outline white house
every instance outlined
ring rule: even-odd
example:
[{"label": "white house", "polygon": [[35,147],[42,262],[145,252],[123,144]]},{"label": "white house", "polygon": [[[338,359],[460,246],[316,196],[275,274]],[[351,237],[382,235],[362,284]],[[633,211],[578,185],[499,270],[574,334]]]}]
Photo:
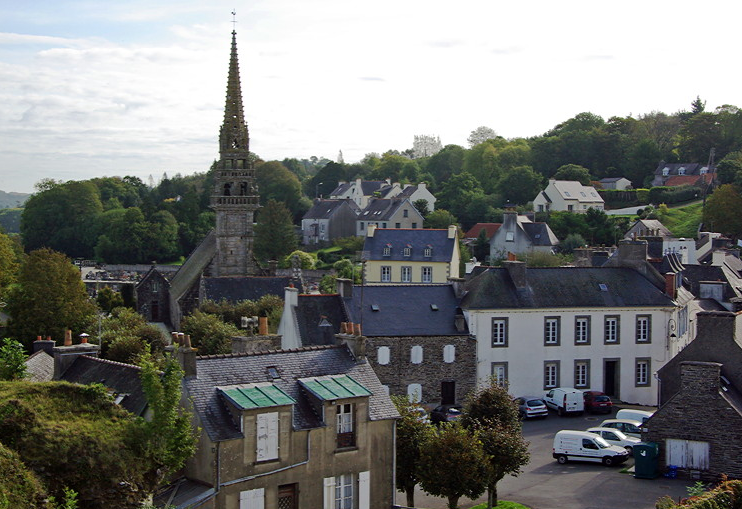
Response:
[{"label": "white house", "polygon": [[560,242],[547,223],[533,222],[526,216],[520,215],[514,210],[504,211],[502,224],[493,234],[489,241],[490,245],[490,260],[507,258],[508,253],[517,254],[535,252],[542,252],[551,253]]},{"label": "white house", "polygon": [[595,268],[589,267],[527,268],[523,262],[505,262],[503,269],[492,267],[480,271],[466,284],[467,292],[461,304],[471,332],[477,339],[477,376],[480,383],[492,376],[508,385],[512,395],[540,394],[559,386],[575,387],[582,390],[600,390],[623,402],[648,405],[657,404],[658,386],[653,374],[690,340],[687,308],[676,299],[679,292],[688,293],[677,285],[678,276],[669,273],[665,279],[665,289],[635,268],[623,267]]},{"label": "white house", "polygon": [[533,202],[534,210],[538,212],[553,211],[566,211],[580,213],[584,213],[590,208],[595,208],[599,210],[604,210],[604,201],[593,187],[583,185],[579,182],[575,181],[562,181],[550,179],[547,187],[537,195]]}]

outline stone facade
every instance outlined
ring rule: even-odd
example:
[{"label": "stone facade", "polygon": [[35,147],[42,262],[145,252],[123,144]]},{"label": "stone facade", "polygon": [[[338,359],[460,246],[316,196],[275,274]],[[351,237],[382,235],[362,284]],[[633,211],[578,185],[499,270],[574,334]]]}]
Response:
[{"label": "stone facade", "polygon": [[136,287],[137,311],[149,322],[159,322],[170,323],[170,302],[169,293],[170,283],[158,270],[153,267]]},{"label": "stone facade", "polygon": [[647,423],[648,432],[642,437],[646,441],[657,442],[660,446],[659,466],[668,466],[668,440],[695,442],[708,445],[708,468],[703,470],[695,470],[688,468],[679,468],[681,474],[705,480],[718,480],[722,474],[732,478],[742,478],[742,464],[739,460],[742,455],[742,416],[739,409],[739,401],[733,401],[740,396],[733,390],[720,391],[720,364],[711,362],[682,362],[681,367],[681,382],[679,392],[657,411]]},{"label": "stone facade", "polygon": [[[382,384],[388,387],[391,395],[409,395],[415,388],[414,384],[420,384],[420,398],[422,403],[436,406],[443,398],[442,392],[444,382],[454,382],[455,403],[462,403],[468,393],[476,388],[476,340],[469,335],[462,336],[419,336],[397,337],[369,337],[366,346],[366,356]],[[388,362],[384,364],[379,363],[379,352],[382,347],[388,348]],[[421,347],[420,363],[413,362],[413,347]],[[449,349],[453,345],[453,362],[445,362],[451,358],[444,356],[444,349]]]}]

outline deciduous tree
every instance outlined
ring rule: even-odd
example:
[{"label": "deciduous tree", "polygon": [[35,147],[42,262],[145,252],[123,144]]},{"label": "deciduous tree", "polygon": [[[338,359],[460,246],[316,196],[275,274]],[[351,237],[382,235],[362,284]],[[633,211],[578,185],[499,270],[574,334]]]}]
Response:
[{"label": "deciduous tree", "polygon": [[497,134],[495,130],[489,127],[485,126],[480,126],[472,131],[467,139],[467,141],[471,147],[473,147],[488,140],[497,138]]},{"label": "deciduous tree", "polygon": [[26,357],[23,346],[20,342],[9,339],[5,339],[3,344],[0,348],[0,380],[7,380],[11,381],[25,379],[27,370],[25,362]]},{"label": "deciduous tree", "polygon": [[742,237],[742,216],[739,212],[742,208],[742,197],[737,186],[732,184],[725,184],[716,189],[708,198],[705,205],[703,224],[712,231],[721,233],[736,239]]},{"label": "deciduous tree", "polygon": [[419,483],[418,471],[421,467],[420,452],[420,445],[427,440],[432,431],[430,423],[420,419],[420,415],[415,409],[418,405],[411,403],[408,398],[401,396],[392,396],[393,401],[401,417],[397,422],[396,447],[396,488],[406,494],[407,506],[414,507],[414,498],[415,486]]},{"label": "deciduous tree", "polygon": [[255,230],[254,253],[259,260],[279,260],[296,249],[298,242],[297,236],[295,232],[291,213],[283,204],[274,200],[269,200],[267,204],[258,212]]}]

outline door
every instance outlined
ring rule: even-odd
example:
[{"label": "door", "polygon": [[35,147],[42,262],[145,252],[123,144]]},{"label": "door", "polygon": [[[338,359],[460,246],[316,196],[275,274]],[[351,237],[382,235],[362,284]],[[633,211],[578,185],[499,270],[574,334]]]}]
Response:
[{"label": "door", "polygon": [[159,320],[159,301],[155,300],[151,302],[151,321],[154,322],[158,322]]},{"label": "door", "polygon": [[456,403],[455,390],[455,381],[441,381],[441,404],[443,405],[452,404]]},{"label": "door", "polygon": [[298,505],[298,489],[296,484],[291,484],[287,485],[282,485],[278,487],[278,500],[277,509],[297,509]]},{"label": "door", "polygon": [[604,393],[609,396],[615,399],[619,399],[619,360],[604,360]]}]

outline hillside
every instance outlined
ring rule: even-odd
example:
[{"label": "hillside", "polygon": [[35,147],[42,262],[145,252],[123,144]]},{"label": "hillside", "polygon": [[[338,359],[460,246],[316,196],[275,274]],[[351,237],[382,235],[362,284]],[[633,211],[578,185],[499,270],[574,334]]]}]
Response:
[{"label": "hillside", "polygon": [[661,221],[673,234],[677,238],[696,238],[698,227],[702,219],[702,203],[698,202],[684,207],[671,208],[662,216]]},{"label": "hillside", "polygon": [[0,209],[9,208],[15,208],[23,206],[24,202],[32,195],[27,193],[7,192],[0,190]]}]

